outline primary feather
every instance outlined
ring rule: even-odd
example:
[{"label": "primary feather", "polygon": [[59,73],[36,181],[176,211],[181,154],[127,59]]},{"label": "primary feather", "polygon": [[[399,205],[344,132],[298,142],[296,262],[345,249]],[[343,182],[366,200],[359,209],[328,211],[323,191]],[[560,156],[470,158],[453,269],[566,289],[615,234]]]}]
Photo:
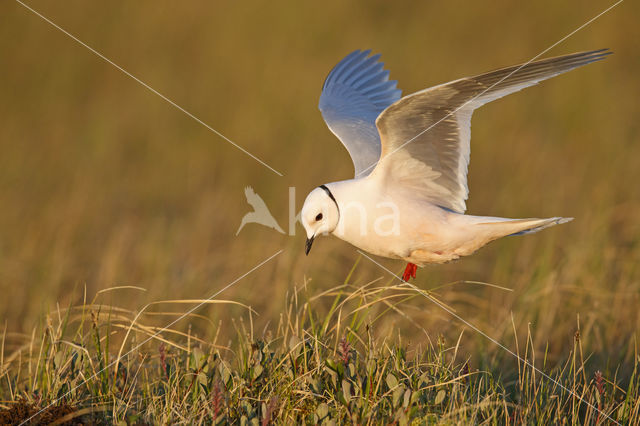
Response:
[{"label": "primary feather", "polygon": [[389,81],[389,72],[383,69],[384,64],[378,61],[380,55],[369,56],[370,50],[363,51],[357,50],[347,56],[334,67],[325,80],[319,103],[319,108],[328,127],[341,141],[348,151],[354,164],[356,178],[368,175],[371,170],[370,165],[376,163],[380,157],[381,147],[375,120],[388,106],[400,99],[401,91],[396,88],[396,81]]},{"label": "primary feather", "polygon": [[[458,213],[463,213],[466,209],[465,201],[468,197],[467,172],[470,155],[470,124],[473,111],[484,104],[533,85],[541,81],[604,58],[609,52],[604,49],[556,57],[505,68],[472,77],[464,78],[420,91],[402,98],[384,110],[376,120],[382,143],[381,161],[375,166],[375,173],[382,174],[384,180],[389,184],[412,191],[415,197],[424,199]],[[368,166],[372,169],[377,162]]]}]

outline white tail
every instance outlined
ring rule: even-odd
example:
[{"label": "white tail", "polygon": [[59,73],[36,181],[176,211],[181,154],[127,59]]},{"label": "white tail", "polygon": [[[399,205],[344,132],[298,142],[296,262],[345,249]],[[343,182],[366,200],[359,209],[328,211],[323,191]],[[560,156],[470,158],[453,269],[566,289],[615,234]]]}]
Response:
[{"label": "white tail", "polygon": [[556,217],[551,218],[539,219],[538,218],[520,219],[492,218],[477,218],[480,219],[486,219],[486,221],[478,222],[477,225],[487,225],[491,232],[493,239],[499,238],[505,236],[511,236],[535,233],[552,226],[569,222],[574,218]]},{"label": "white tail", "polygon": [[530,228],[507,235],[509,236],[522,235],[526,234],[535,233],[547,228],[553,226],[569,222],[573,220],[572,216],[568,218],[566,217],[552,217],[554,218],[540,219],[536,220],[539,224],[535,225],[531,228]]}]

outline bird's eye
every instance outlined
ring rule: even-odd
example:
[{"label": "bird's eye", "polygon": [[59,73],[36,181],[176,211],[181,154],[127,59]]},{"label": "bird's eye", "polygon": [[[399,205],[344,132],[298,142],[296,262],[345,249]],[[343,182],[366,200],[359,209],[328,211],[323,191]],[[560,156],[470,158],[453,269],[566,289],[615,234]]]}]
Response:
[{"label": "bird's eye", "polygon": [[321,214],[320,212],[315,218],[316,221],[318,221],[322,220],[323,216],[322,212]]}]

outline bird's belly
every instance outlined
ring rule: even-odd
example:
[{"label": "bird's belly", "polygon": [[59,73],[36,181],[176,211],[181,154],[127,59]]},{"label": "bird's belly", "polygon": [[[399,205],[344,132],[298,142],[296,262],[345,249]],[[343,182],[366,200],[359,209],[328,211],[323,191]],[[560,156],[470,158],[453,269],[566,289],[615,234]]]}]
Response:
[{"label": "bird's belly", "polygon": [[420,265],[431,263],[442,263],[459,258],[456,251],[460,236],[448,226],[447,213],[438,208],[420,203],[416,206],[407,206],[395,215],[385,211],[376,212],[372,209],[368,210],[367,218],[351,215],[334,231],[334,235],[371,254],[390,258],[401,259]]},{"label": "bird's belly", "polygon": [[362,238],[359,236],[352,238],[347,237],[349,236],[338,236],[342,239],[364,251],[375,255],[389,258],[400,259],[406,258],[407,251],[406,242],[395,236],[380,236],[375,235]]},{"label": "bird's belly", "polygon": [[394,217],[388,214],[373,215],[369,210],[369,217],[365,218],[350,218],[334,231],[334,235],[365,251],[375,255],[391,258],[404,259],[416,248],[416,231],[413,224],[402,220],[402,215]]}]

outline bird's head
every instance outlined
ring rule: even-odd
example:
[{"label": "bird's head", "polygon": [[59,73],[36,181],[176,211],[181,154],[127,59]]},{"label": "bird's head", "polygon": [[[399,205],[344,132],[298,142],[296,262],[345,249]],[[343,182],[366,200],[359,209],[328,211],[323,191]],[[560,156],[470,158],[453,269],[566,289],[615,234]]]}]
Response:
[{"label": "bird's head", "polygon": [[301,221],[307,235],[305,253],[308,254],[315,238],[320,235],[325,235],[335,230],[338,224],[340,213],[336,202],[331,191],[323,185],[310,192],[305,201],[301,213]]}]

